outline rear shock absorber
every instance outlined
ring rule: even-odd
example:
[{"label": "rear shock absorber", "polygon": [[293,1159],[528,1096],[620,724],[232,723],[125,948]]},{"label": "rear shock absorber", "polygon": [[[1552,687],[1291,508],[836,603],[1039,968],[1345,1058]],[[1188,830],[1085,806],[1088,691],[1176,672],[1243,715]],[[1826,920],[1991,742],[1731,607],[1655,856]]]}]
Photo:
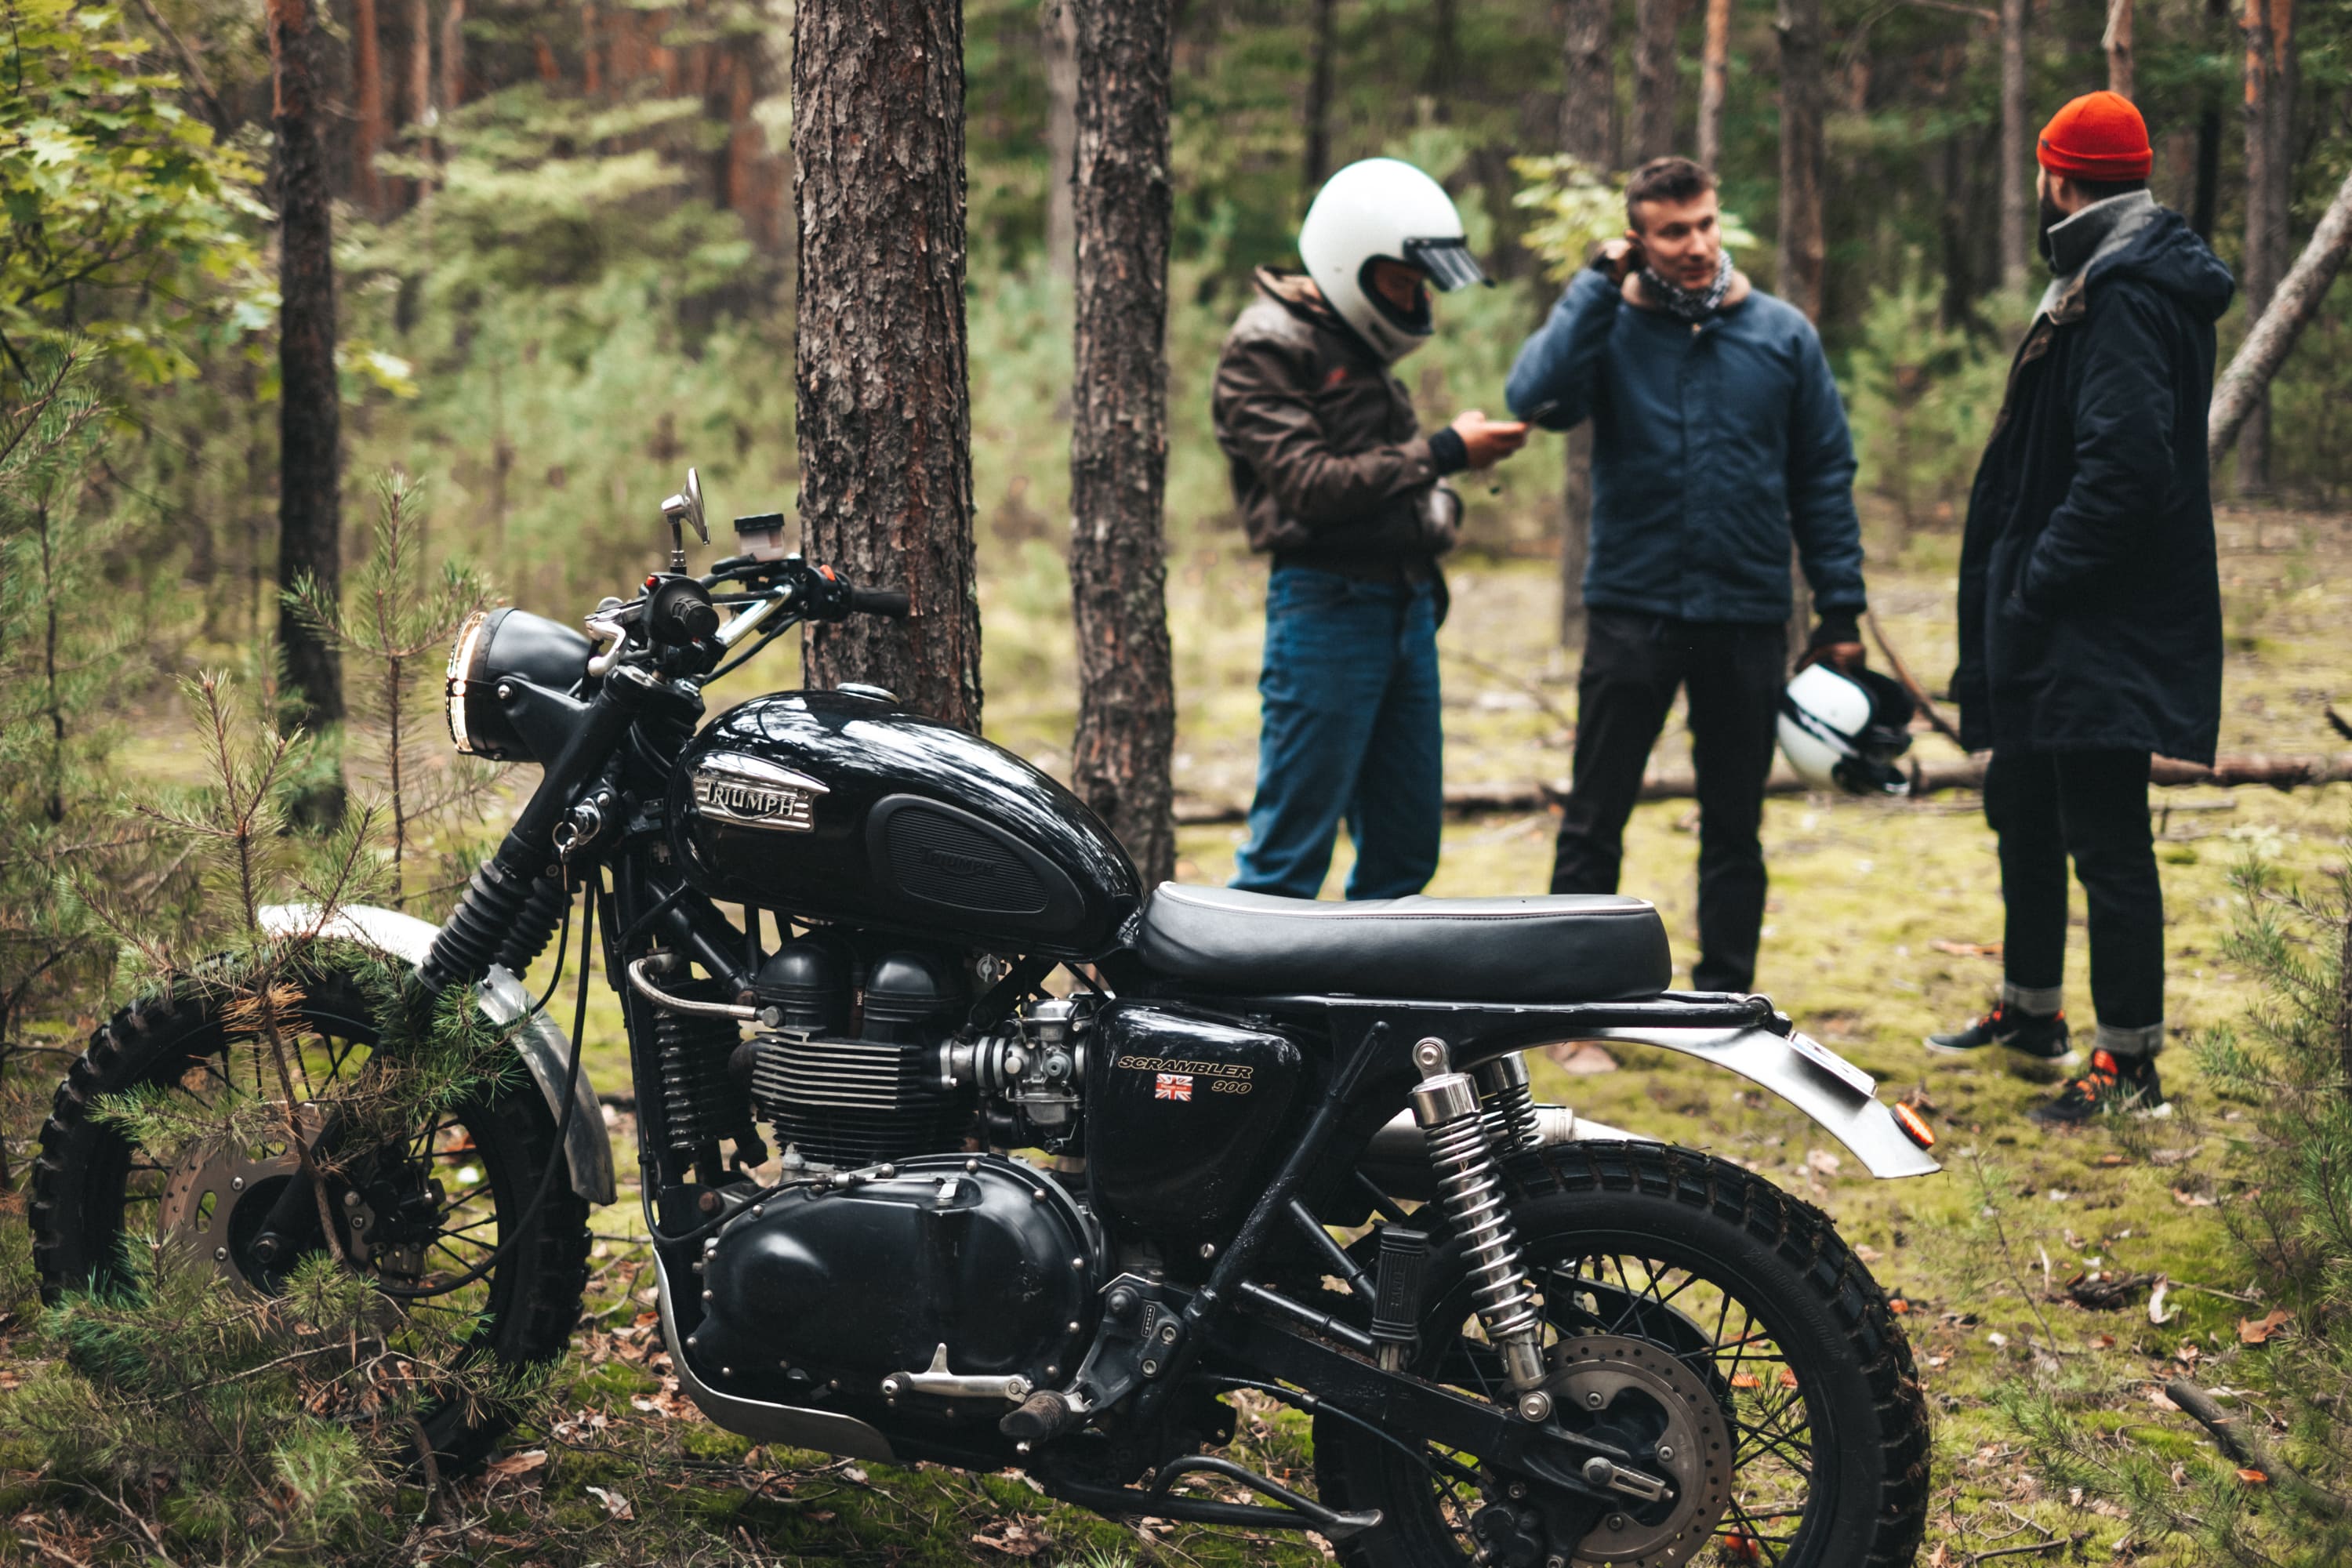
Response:
[{"label": "rear shock absorber", "polygon": [[1489,1140],[1498,1154],[1538,1147],[1542,1139],[1524,1053],[1514,1052],[1482,1064],[1472,1071],[1482,1102],[1482,1117]]},{"label": "rear shock absorber", "polygon": [[1526,1284],[1519,1247],[1473,1079],[1453,1070],[1447,1043],[1433,1036],[1416,1043],[1412,1056],[1423,1079],[1411,1092],[1415,1117],[1423,1131],[1442,1208],[1466,1246],[1474,1306],[1491,1342],[1498,1349],[1519,1417],[1535,1424],[1549,1418],[1552,1400],[1540,1386],[1546,1375],[1535,1296]]}]

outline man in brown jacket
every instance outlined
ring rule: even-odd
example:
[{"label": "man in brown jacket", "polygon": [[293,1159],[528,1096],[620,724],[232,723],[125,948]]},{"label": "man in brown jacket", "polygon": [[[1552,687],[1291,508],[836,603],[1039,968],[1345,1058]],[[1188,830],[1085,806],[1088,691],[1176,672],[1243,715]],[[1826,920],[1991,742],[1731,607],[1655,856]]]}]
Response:
[{"label": "man in brown jacket", "polygon": [[1417,893],[1437,866],[1442,801],[1442,738],[1434,637],[1445,600],[1436,558],[1454,542],[1461,506],[1444,476],[1487,466],[1523,444],[1525,426],[1490,422],[1475,410],[1426,437],[1420,435],[1409,395],[1388,367],[1427,340],[1433,326],[1428,284],[1450,289],[1482,280],[1449,198],[1421,171],[1384,158],[1354,164],[1334,175],[1312,205],[1299,237],[1305,274],[1259,269],[1258,294],[1228,333],[1213,386],[1214,425],[1253,549],[1272,555],[1263,674],[1260,758],[1255,796],[1233,887],[1307,899],[1320,891],[1342,817],[1357,850],[1346,893],[1352,900]]}]

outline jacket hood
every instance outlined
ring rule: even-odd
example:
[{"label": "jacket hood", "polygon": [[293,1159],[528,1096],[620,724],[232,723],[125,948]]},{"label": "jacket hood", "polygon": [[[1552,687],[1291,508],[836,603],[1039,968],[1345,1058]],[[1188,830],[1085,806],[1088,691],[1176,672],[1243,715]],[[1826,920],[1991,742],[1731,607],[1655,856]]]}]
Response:
[{"label": "jacket hood", "polygon": [[2216,321],[2226,311],[2237,289],[2232,274],[2179,213],[2160,207],[2121,247],[2094,258],[2088,268],[2088,281],[2116,275],[2131,275],[2169,293],[2201,320]]}]

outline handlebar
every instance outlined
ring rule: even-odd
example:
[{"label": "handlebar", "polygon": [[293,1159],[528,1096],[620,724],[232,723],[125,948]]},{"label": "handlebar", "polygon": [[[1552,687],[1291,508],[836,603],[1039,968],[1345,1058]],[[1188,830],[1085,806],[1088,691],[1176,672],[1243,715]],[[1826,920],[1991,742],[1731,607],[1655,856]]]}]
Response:
[{"label": "handlebar", "polygon": [[898,591],[852,587],[847,590],[845,608],[851,612],[904,618],[911,611],[908,595]]}]

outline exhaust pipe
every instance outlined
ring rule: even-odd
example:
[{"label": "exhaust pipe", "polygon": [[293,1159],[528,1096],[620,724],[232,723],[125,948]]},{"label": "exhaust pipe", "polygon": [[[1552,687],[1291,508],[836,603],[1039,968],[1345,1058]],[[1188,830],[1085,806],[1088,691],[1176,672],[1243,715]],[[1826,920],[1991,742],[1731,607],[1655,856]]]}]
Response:
[{"label": "exhaust pipe", "polygon": [[[1360,1169],[1391,1196],[1425,1202],[1434,1197],[1433,1179],[1425,1141],[1411,1110],[1402,1111],[1375,1132],[1360,1162]],[[1564,1105],[1537,1105],[1536,1111],[1540,1147],[1579,1141],[1615,1141],[1654,1142],[1658,1140],[1582,1118]]]}]

